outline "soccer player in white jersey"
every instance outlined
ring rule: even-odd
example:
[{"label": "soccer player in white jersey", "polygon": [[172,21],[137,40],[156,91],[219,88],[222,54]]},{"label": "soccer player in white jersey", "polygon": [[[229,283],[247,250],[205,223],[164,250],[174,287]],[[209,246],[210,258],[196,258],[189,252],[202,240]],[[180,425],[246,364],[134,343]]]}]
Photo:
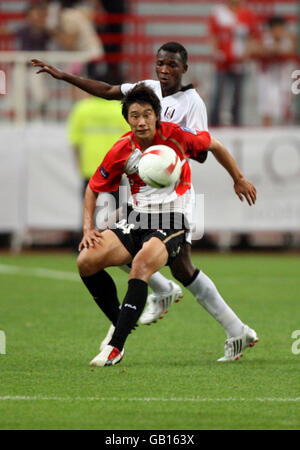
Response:
[{"label": "soccer player in white jersey", "polygon": [[[158,81],[146,79],[145,84],[152,87],[160,100],[162,108],[160,120],[173,122],[185,127],[207,130],[207,116],[205,104],[192,85],[183,86],[182,79],[188,68],[187,61],[187,51],[181,44],[172,42],[162,45],[157,53],[156,70]],[[229,361],[238,359],[246,347],[258,340],[255,332],[245,325],[225,302],[213,282],[204,272],[197,269],[191,261],[191,242],[188,235],[187,240],[180,253],[170,267],[174,277],[182,283],[195,297],[199,304],[203,307],[219,322],[226,332],[225,355],[217,361]],[[109,100],[116,99],[122,99],[125,93],[135,85],[127,84],[114,86],[103,82],[80,77],[64,72],[37,59],[32,59],[32,65],[39,68],[38,73],[48,73],[54,78],[68,82],[89,93]],[[182,296],[182,291],[180,287],[157,272],[149,279],[149,285],[153,291],[148,298],[148,304],[141,318],[141,323],[148,324],[154,322],[165,313],[172,303]],[[253,204],[247,193],[247,180],[242,177],[235,181],[234,189],[241,201],[244,195],[249,205]],[[99,348],[103,348],[109,342],[115,327],[111,326],[107,335]],[[204,152],[199,162],[205,161]]]}]

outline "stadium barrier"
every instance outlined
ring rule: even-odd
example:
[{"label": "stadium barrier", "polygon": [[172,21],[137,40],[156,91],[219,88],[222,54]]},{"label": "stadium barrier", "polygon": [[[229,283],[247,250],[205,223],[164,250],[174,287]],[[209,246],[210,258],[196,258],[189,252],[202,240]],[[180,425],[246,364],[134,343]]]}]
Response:
[{"label": "stadium barrier", "polygon": [[94,53],[84,52],[68,52],[60,51],[36,52],[32,51],[28,52],[22,51],[4,51],[0,53],[0,65],[1,73],[5,74],[6,82],[6,94],[0,106],[0,114],[2,118],[21,124],[34,117],[42,103],[47,103],[49,113],[47,118],[57,120],[60,116],[64,109],[68,109],[75,102],[70,93],[70,87],[65,84],[51,78],[47,75],[35,75],[39,68],[32,68],[30,61],[34,58],[44,60],[48,63],[59,67],[63,66],[67,70],[71,70],[79,65],[83,65],[92,58],[95,57]]},{"label": "stadium barrier", "polygon": [[[300,185],[300,131],[297,127],[263,129],[250,128],[240,129],[216,129],[211,131],[216,138],[220,138],[236,159],[244,174],[255,184],[258,193],[257,204],[250,208],[245,200],[242,204],[234,193],[232,180],[211,155],[203,166],[192,161],[193,181],[197,195],[204,196],[204,233],[227,232],[241,233],[260,231],[278,231],[295,233],[299,231],[300,215],[299,197]],[[80,230],[82,201],[81,194],[81,182],[66,134],[66,125],[36,123],[22,126],[2,126],[0,146],[0,178],[1,182],[0,197],[1,210],[0,215],[0,232],[13,232],[15,236],[16,248],[21,247],[26,230],[33,228],[45,230]]]}]

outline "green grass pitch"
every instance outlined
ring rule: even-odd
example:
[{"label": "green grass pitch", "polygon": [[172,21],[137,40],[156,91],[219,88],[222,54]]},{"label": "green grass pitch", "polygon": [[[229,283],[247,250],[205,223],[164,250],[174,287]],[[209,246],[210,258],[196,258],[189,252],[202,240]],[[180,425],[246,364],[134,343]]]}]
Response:
[{"label": "green grass pitch", "polygon": [[[291,337],[294,330],[300,330],[300,295],[299,256],[279,254],[266,255],[250,254],[231,255],[194,253],[193,258],[196,265],[210,275],[227,301],[245,323],[256,329],[261,341],[252,349],[248,349],[239,361],[230,363],[216,363],[217,358],[223,355],[225,333],[218,323],[198,305],[187,289],[181,302],[172,306],[164,319],[151,326],[141,326],[127,338],[124,360],[115,367],[92,368],[87,364],[98,352],[99,343],[106,333],[109,323],[94,303],[77,275],[75,254],[0,255],[0,329],[6,334],[6,354],[0,354],[0,429],[16,429],[187,430],[300,429],[300,423],[300,343]],[[116,268],[108,270],[117,282],[120,299],[124,296],[127,284],[126,274]],[[163,272],[169,275],[169,269],[165,268]]]}]

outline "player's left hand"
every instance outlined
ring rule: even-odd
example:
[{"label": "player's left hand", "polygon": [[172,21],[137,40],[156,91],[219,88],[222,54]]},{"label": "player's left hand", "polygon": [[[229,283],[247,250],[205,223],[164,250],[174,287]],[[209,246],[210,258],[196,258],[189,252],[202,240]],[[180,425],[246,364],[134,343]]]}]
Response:
[{"label": "player's left hand", "polygon": [[241,201],[245,201],[244,200],[245,197],[247,201],[249,205],[249,206],[254,205],[256,201],[256,189],[254,185],[248,180],[244,177],[240,177],[235,183],[234,185],[234,189]]}]

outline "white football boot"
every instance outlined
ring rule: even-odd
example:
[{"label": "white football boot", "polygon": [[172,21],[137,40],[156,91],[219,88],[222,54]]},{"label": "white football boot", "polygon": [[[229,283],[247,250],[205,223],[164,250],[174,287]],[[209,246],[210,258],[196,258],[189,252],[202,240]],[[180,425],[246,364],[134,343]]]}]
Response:
[{"label": "white football boot", "polygon": [[217,360],[218,362],[222,362],[238,360],[243,355],[243,351],[248,347],[253,347],[259,340],[257,335],[255,331],[246,325],[244,325],[243,331],[241,335],[237,337],[232,337],[226,340],[224,347],[225,352],[224,356]]},{"label": "white football boot", "polygon": [[109,366],[114,365],[120,362],[122,359],[124,355],[124,350],[123,348],[121,352],[117,348],[110,345],[106,345],[102,351],[88,364],[91,366]]},{"label": "white football boot", "polygon": [[113,334],[115,330],[115,326],[112,324],[109,328],[107,334],[103,340],[102,341],[99,348],[100,352],[108,345],[111,340]]},{"label": "white football boot", "polygon": [[163,318],[163,315],[167,313],[169,308],[173,302],[178,302],[183,296],[182,290],[179,285],[170,280],[171,288],[170,292],[163,294],[150,294],[147,299],[147,305],[145,309],[140,318],[140,323],[143,324],[148,325],[157,321],[158,319]]}]

